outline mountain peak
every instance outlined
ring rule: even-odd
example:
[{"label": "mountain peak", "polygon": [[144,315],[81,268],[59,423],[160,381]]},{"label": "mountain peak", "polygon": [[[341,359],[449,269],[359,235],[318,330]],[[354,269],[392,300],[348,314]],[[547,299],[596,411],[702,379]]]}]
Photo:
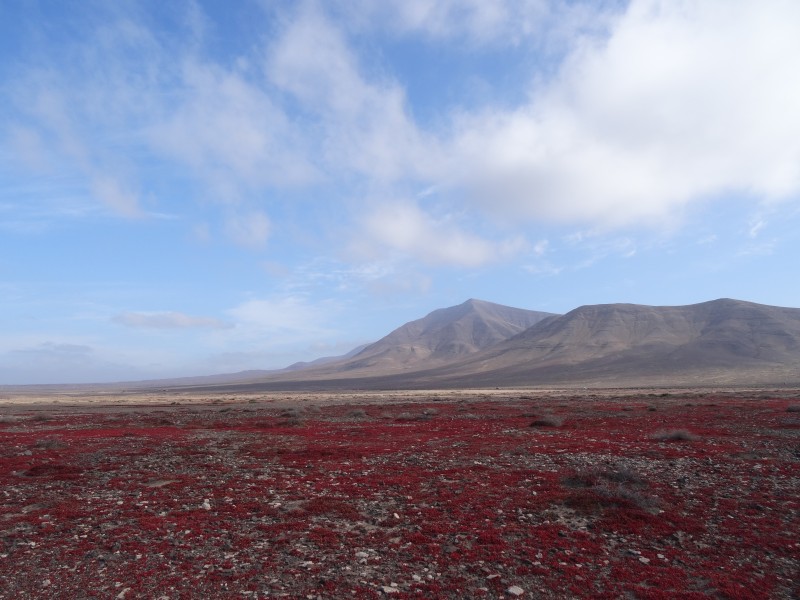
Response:
[{"label": "mountain peak", "polygon": [[407,323],[368,347],[342,366],[344,370],[381,367],[389,369],[406,369],[414,367],[432,366],[474,353],[518,334],[552,314],[515,308],[471,298],[459,305],[432,311],[423,318]]}]

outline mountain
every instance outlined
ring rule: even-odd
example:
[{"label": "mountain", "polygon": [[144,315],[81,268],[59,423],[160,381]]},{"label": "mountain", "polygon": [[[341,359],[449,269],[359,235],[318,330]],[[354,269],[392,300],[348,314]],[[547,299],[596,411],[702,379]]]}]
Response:
[{"label": "mountain", "polygon": [[600,386],[611,387],[741,385],[800,385],[800,310],[725,299],[684,306],[648,306],[629,304],[584,305],[563,315],[518,309],[477,300],[438,310],[398,328],[380,340],[348,356],[305,365],[298,370],[287,369],[217,386],[190,386],[194,389],[284,390],[389,389],[529,386]]},{"label": "mountain", "polygon": [[297,362],[281,370],[283,371],[295,371],[307,369],[320,366],[350,358],[356,355],[369,346],[369,344],[363,344],[351,350],[343,355],[320,357],[311,361],[303,361]]},{"label": "mountain", "polygon": [[544,320],[521,333],[465,360],[450,365],[435,377],[443,383],[457,380],[473,384],[516,385],[543,383],[637,381],[671,384],[679,382],[716,381],[720,382],[779,381],[789,378],[800,379],[800,309],[766,306],[727,298],[688,306],[662,307],[621,304],[582,306],[564,315]]},{"label": "mountain", "polygon": [[396,329],[383,338],[363,349],[350,359],[333,364],[334,371],[341,372],[365,371],[384,374],[390,372],[416,370],[452,362],[492,346],[524,331],[533,325],[554,315],[550,313],[519,309],[474,299],[470,299],[459,305],[434,311],[423,318],[408,323]]}]

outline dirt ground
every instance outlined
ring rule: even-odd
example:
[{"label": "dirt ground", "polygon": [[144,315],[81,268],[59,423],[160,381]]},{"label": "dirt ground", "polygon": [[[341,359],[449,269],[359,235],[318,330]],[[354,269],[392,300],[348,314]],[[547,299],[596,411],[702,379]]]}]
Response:
[{"label": "dirt ground", "polygon": [[466,391],[230,394],[134,394],[68,393],[0,397],[0,598],[475,598],[800,598],[800,390],[685,390],[470,390]]}]

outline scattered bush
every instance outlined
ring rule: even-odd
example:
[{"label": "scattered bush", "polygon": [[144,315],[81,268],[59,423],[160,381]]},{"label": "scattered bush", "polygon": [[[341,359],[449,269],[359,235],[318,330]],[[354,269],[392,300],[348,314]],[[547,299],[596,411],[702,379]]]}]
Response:
[{"label": "scattered bush", "polygon": [[684,429],[677,429],[675,430],[661,430],[654,433],[650,436],[650,439],[663,442],[668,441],[695,441],[699,439],[699,437]]},{"label": "scattered bush", "polygon": [[613,467],[608,469],[591,468],[578,471],[562,479],[562,485],[575,491],[567,496],[565,503],[568,507],[585,512],[592,512],[608,508],[628,509],[633,508],[652,513],[657,512],[660,505],[659,499],[643,492],[648,486],[647,480],[637,473],[625,467]]},{"label": "scattered bush", "polygon": [[553,415],[544,415],[535,419],[530,425],[530,427],[559,427],[563,425],[564,419],[560,417]]},{"label": "scattered bush", "polygon": [[644,511],[653,513],[658,511],[661,503],[657,497],[646,494],[637,489],[633,489],[622,485],[600,485],[595,490],[596,494],[607,504],[621,508],[637,508]]},{"label": "scattered bush", "polygon": [[348,415],[351,418],[358,419],[362,419],[366,417],[367,415],[366,411],[362,409],[356,409],[349,412]]},{"label": "scattered bush", "polygon": [[790,405],[786,408],[786,412],[794,413],[796,412],[800,412],[800,404],[794,404]]},{"label": "scattered bush", "polygon": [[55,438],[45,438],[39,440],[35,443],[36,448],[49,450],[60,449],[67,447],[66,446],[63,441]]}]

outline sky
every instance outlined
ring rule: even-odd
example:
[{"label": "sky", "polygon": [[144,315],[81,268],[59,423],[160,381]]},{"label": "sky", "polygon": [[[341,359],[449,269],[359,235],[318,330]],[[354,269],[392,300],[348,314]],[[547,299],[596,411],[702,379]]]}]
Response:
[{"label": "sky", "polygon": [[795,0],[296,0],[186,1],[0,0],[0,384],[124,381],[278,368],[303,360],[345,353],[429,312],[474,298],[527,309],[564,313],[581,305],[622,302],[653,305],[684,305],[725,297],[781,306],[800,307],[800,3]]}]

